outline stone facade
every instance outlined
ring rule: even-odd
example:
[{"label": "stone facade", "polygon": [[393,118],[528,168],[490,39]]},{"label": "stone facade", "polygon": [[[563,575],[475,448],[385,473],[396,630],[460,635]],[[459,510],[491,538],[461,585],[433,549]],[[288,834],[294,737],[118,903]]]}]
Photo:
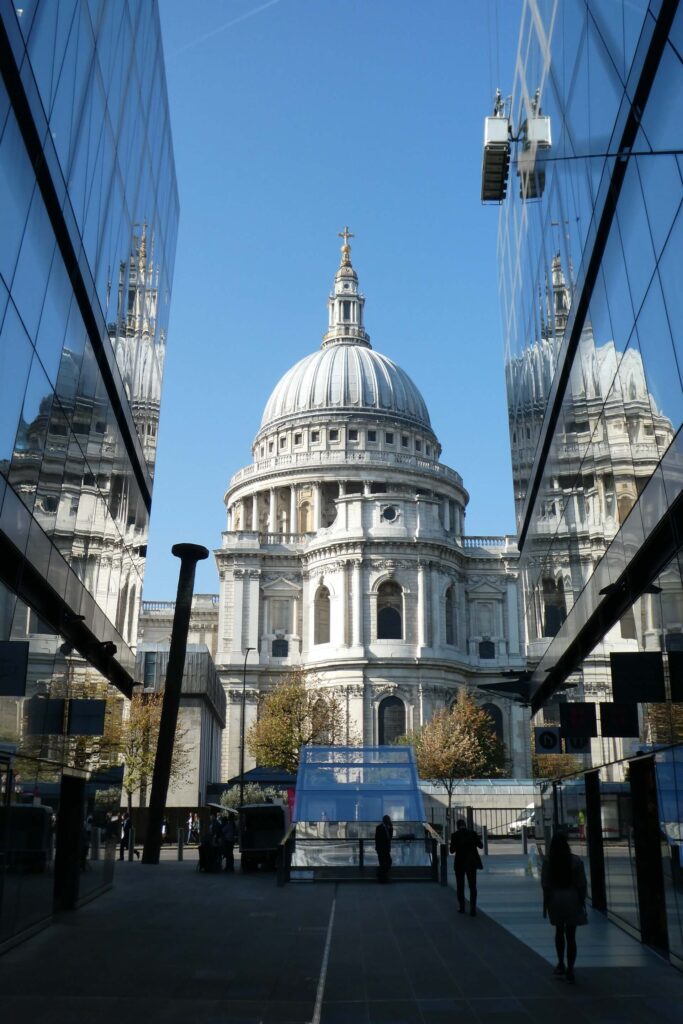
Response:
[{"label": "stone facade", "polygon": [[[246,688],[246,730],[256,718],[258,697],[292,669],[302,667],[314,685],[334,689],[346,705],[347,737],[372,745],[427,722],[436,709],[453,703],[460,688],[500,680],[502,672],[524,668],[517,572],[518,551],[512,537],[470,538],[463,533],[468,495],[460,475],[439,461],[441,450],[421,394],[405,372],[372,348],[363,323],[364,305],[346,236],[329,303],[329,326],[320,350],[297,363],[281,380],[270,397],[252,450],[253,462],[233,476],[225,496],[229,525],[215,554],[220,580],[216,665],[228,699],[221,774],[224,780],[239,773],[242,688]],[[511,701],[490,701],[515,776],[529,776],[528,714]]]}]

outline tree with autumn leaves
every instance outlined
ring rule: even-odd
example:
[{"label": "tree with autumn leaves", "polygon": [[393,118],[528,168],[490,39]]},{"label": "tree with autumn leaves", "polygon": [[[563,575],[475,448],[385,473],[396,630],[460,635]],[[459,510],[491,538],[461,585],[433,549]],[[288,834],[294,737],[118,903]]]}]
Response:
[{"label": "tree with autumn leaves", "polygon": [[344,709],[341,700],[332,692],[321,688],[313,677],[307,680],[303,670],[294,670],[260,699],[258,719],[248,730],[246,738],[247,749],[259,765],[280,768],[295,773],[298,768],[301,746],[311,744],[335,744],[346,741]]},{"label": "tree with autumn leaves", "polygon": [[493,721],[486,711],[479,706],[464,688],[453,705],[436,711],[430,720],[420,729],[406,735],[400,741],[413,745],[420,777],[442,784],[448,796],[447,815],[450,830],[453,793],[457,781],[462,779],[498,777],[505,771],[505,747],[495,731]]},{"label": "tree with autumn leaves", "polygon": [[[132,807],[133,796],[139,792],[141,806],[145,805],[147,788],[151,785],[157,746],[163,701],[163,692],[135,693],[131,700],[128,717],[122,720],[119,733],[113,742],[124,763],[123,788],[126,794],[129,812]],[[191,765],[191,750],[186,741],[186,731],[179,720],[176,730],[170,776],[170,787],[186,782]]]}]

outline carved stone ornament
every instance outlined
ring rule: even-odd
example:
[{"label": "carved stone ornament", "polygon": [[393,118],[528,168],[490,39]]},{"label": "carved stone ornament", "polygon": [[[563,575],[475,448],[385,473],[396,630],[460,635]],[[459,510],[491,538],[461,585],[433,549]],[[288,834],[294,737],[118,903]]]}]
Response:
[{"label": "carved stone ornament", "polygon": [[362,698],[365,692],[365,688],[363,684],[349,684],[345,689],[345,693],[350,698]]},{"label": "carved stone ornament", "polygon": [[373,697],[376,698],[382,697],[386,695],[390,695],[395,694],[398,689],[398,684],[394,683],[386,683],[384,684],[372,684]]},{"label": "carved stone ornament", "polygon": [[242,569],[235,568],[233,572],[234,579],[241,579],[245,578],[246,574],[246,570]]},{"label": "carved stone ornament", "polygon": [[371,569],[377,571],[387,571],[391,572],[397,569],[410,569],[415,568],[415,562],[405,560],[383,559],[378,561],[373,560],[370,564]]},{"label": "carved stone ornament", "polygon": [[282,581],[295,584],[299,583],[301,579],[301,575],[294,573],[268,573],[262,574],[262,581],[264,584]]},{"label": "carved stone ornament", "polygon": [[[227,685],[225,689],[226,691],[226,698],[233,704],[240,703],[242,698],[242,689],[241,684],[239,687],[231,685]],[[247,686],[245,690],[245,700],[253,702],[258,701],[260,691],[256,688]]]},{"label": "carved stone ornament", "polygon": [[249,577],[252,579],[259,579],[261,575],[261,570],[259,569],[250,569],[249,572]]}]

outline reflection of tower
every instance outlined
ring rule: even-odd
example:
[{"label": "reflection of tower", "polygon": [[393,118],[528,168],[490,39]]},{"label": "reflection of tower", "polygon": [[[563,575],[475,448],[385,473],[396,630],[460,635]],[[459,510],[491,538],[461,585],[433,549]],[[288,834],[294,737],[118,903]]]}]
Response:
[{"label": "reflection of tower", "polygon": [[154,238],[148,239],[147,225],[143,224],[139,235],[134,235],[129,260],[120,264],[116,323],[110,325],[110,336],[146,461],[152,475],[155,461],[165,346],[165,337],[162,329],[157,333],[158,273],[154,259]]},{"label": "reflection of tower", "polygon": [[[527,652],[532,666],[539,661],[559,631],[597,564],[617,534],[673,437],[673,426],[649,392],[639,348],[631,346],[619,353],[612,338],[596,338],[591,320],[586,320],[566,390],[554,443],[548,455],[526,539],[521,567],[525,593]],[[541,335],[507,363],[511,447],[518,516],[522,514],[527,488],[570,311],[571,297],[558,253],[552,259],[550,277],[545,287],[546,320],[541,310]],[[610,691],[609,651],[645,649],[653,623],[647,596],[630,609],[583,665],[583,689],[587,698],[608,699]],[[597,740],[605,746],[600,753],[599,764],[623,756],[622,741]]]}]

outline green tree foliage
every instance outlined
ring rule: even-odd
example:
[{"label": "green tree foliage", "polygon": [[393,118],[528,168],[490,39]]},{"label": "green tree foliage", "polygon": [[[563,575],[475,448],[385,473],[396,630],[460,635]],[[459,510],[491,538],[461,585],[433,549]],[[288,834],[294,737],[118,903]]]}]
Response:
[{"label": "green tree foliage", "polygon": [[494,729],[494,724],[487,712],[478,705],[466,690],[462,689],[454,706],[437,711],[421,729],[402,738],[402,742],[411,743],[414,747],[420,777],[442,784],[446,790],[448,799],[448,820],[450,825],[453,792],[456,782],[463,779],[499,777],[505,772],[505,748]]},{"label": "green tree foliage", "polygon": [[649,742],[659,745],[667,745],[680,742],[683,738],[683,704],[677,703],[650,703],[645,706],[645,724]]},{"label": "green tree foliage", "polygon": [[[131,701],[129,715],[120,726],[119,751],[125,766],[123,788],[127,796],[128,808],[132,809],[132,802],[134,794],[140,791],[141,805],[145,802],[147,788],[151,783],[157,746],[163,701],[163,693],[135,693]],[[186,731],[179,720],[176,730],[170,776],[170,786],[181,784],[187,781],[191,764],[191,751],[186,742]]]},{"label": "green tree foliage", "polygon": [[[279,800],[286,800],[286,794],[271,787],[263,787],[255,783],[244,783],[244,805],[255,804]],[[223,791],[220,797],[220,803],[223,807],[237,810],[240,805],[240,787],[237,785]]]},{"label": "green tree foliage", "polygon": [[296,670],[289,674],[271,691],[263,696],[259,705],[258,719],[247,732],[246,743],[249,751],[259,765],[280,768],[292,772],[297,772],[301,746],[342,743],[346,741],[344,715],[341,700],[333,693],[320,688],[315,678],[306,679],[303,670]]},{"label": "green tree foliage", "polygon": [[551,779],[557,779],[578,772],[584,767],[579,758],[569,754],[538,754],[532,753],[532,773],[534,778]]}]

